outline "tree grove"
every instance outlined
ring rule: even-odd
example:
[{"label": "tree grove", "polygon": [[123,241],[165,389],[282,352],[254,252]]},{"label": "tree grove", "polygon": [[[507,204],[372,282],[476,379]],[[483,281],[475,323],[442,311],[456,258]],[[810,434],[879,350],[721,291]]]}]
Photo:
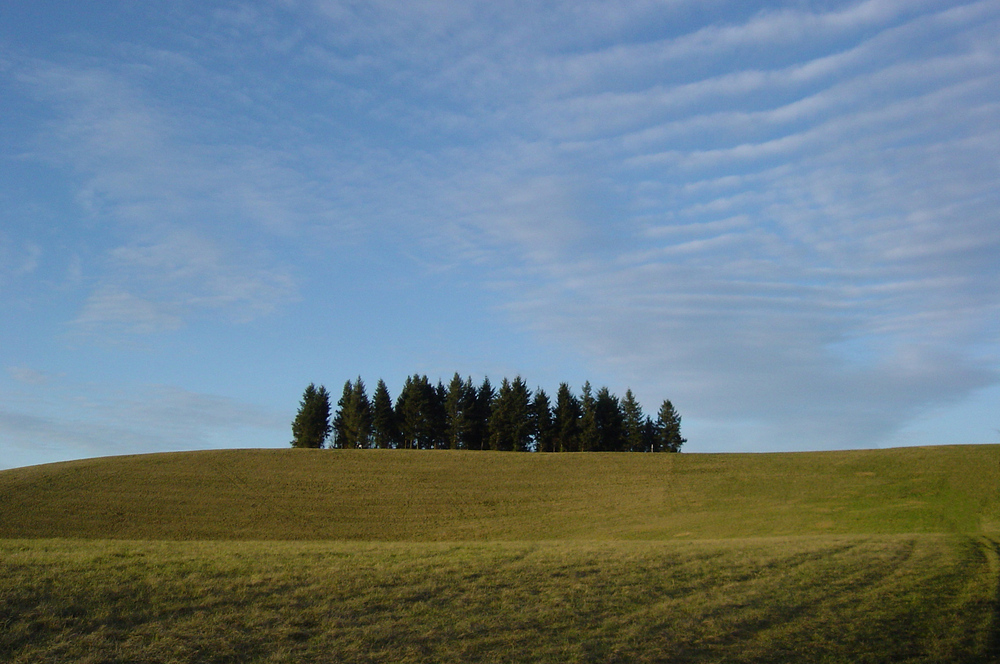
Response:
[{"label": "tree grove", "polygon": [[679,452],[686,441],[680,434],[681,417],[669,399],[662,403],[655,420],[646,415],[630,389],[621,400],[605,386],[595,391],[588,381],[583,386],[579,398],[565,382],[559,385],[554,404],[541,387],[532,392],[520,376],[502,380],[498,391],[486,377],[479,386],[456,373],[446,387],[440,380],[435,385],[424,374],[408,376],[394,404],[384,381],[380,379],[371,400],[361,377],[346,382],[331,424],[328,394],[323,387],[308,386],[293,425],[293,447],[321,447],[331,431],[330,448],[445,449],[556,452],[596,451]]}]

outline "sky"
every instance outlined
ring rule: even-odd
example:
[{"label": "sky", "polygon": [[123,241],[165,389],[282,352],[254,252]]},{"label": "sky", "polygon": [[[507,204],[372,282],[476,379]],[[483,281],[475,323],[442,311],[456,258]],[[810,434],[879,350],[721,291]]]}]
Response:
[{"label": "sky", "polygon": [[394,398],[407,375],[514,378],[553,394],[562,382],[632,390],[650,415],[668,398],[681,414],[687,452],[772,452],[1000,442],[1000,1],[854,0],[554,0],[545,2],[286,0],[267,2],[78,2],[11,0],[0,5],[0,469],[106,455],[197,449],[289,446],[291,421],[307,383],[325,384],[336,399],[346,379],[385,380]]}]

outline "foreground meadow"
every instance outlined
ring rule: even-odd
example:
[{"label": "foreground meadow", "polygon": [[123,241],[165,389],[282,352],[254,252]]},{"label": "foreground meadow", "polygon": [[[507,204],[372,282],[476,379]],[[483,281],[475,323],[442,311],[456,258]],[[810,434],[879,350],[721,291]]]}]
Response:
[{"label": "foreground meadow", "polygon": [[294,450],[221,451],[96,459],[0,472],[0,662],[123,662],[891,662],[1000,663],[1000,445],[827,453],[752,455],[536,454]]},{"label": "foreground meadow", "polygon": [[0,654],[4,662],[634,662],[997,662],[996,590],[998,582],[997,543],[984,537],[919,535],[676,542],[396,543],[0,541]]}]

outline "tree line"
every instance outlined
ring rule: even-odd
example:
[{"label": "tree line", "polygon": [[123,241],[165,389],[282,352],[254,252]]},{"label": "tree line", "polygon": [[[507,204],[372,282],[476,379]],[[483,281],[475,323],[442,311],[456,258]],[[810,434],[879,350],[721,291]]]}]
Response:
[{"label": "tree line", "polygon": [[446,387],[440,380],[433,385],[425,375],[409,375],[394,403],[383,380],[379,380],[371,399],[361,378],[346,382],[332,418],[330,396],[325,387],[311,384],[305,389],[299,410],[292,424],[292,447],[319,448],[446,449],[553,452],[601,451],[678,452],[686,441],[680,434],[681,417],[669,400],[663,401],[655,420],[646,414],[629,388],[621,400],[605,386],[595,392],[588,380],[577,397],[566,383],[559,384],[554,403],[543,389],[529,390],[520,375],[511,381],[506,378],[495,389],[487,376],[479,386],[456,373]]}]

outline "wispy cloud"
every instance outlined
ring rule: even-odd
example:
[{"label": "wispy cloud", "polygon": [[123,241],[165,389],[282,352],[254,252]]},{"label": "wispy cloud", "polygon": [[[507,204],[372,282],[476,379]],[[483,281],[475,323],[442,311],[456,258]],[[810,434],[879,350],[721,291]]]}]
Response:
[{"label": "wispy cloud", "polygon": [[175,304],[151,301],[112,286],[106,286],[91,293],[88,297],[81,312],[73,322],[78,331],[87,334],[110,334],[116,337],[117,333],[132,334],[148,334],[179,329],[182,325],[181,311]]},{"label": "wispy cloud", "polygon": [[5,282],[25,278],[36,272],[43,253],[43,248],[33,241],[17,241],[0,231],[0,289],[7,284]]},{"label": "wispy cloud", "polygon": [[46,385],[53,377],[50,373],[23,366],[15,366],[13,367],[7,367],[8,374],[17,381],[25,384],[39,386]]},{"label": "wispy cloud", "polygon": [[[34,60],[7,68],[53,112],[32,156],[69,170],[95,246],[78,272],[86,290],[73,325],[89,334],[133,334],[176,330],[200,315],[234,322],[279,313],[307,287],[331,279],[330,264],[368,254],[420,256],[408,267],[472,277],[472,291],[501,293],[505,320],[579,356],[650,403],[666,394],[707,431],[748,430],[747,438],[774,448],[809,439],[831,447],[877,443],[923,408],[951,402],[998,380],[1000,214],[1000,92],[1000,6],[995,1],[869,0],[826,3],[565,2],[515,7],[484,2],[361,3],[311,0],[198,13],[163,30],[180,37],[158,48],[120,45],[104,58]],[[405,281],[407,267],[392,265],[384,280]]]},{"label": "wispy cloud", "polygon": [[226,312],[239,322],[264,315],[295,298],[295,287],[291,277],[279,270],[262,267],[247,270],[246,256],[227,256],[217,243],[188,231],[176,231],[154,243],[116,247],[108,252],[108,270],[104,279],[112,283],[98,289],[89,296],[83,310],[73,324],[87,332],[106,331],[113,325],[126,332],[145,333],[177,329],[187,317],[208,311]]},{"label": "wispy cloud", "polygon": [[[513,247],[530,237],[534,248],[517,251],[524,277],[512,283],[510,310],[516,318],[558,344],[568,340],[647,394],[673,394],[694,416],[708,421],[740,419],[773,445],[794,444],[797,435],[815,440],[817,428],[830,446],[868,444],[887,435],[922,408],[960,398],[998,380],[997,368],[960,349],[997,313],[997,270],[998,239],[996,132],[984,119],[997,117],[999,59],[985,23],[1000,25],[1000,16],[993,2],[950,8],[870,2],[826,15],[791,12],[762,14],[741,25],[706,29],[674,40],[568,57],[566,71],[595,91],[587,96],[547,97],[540,107],[520,107],[540,136],[558,137],[558,143],[540,140],[537,161],[558,172],[568,162],[556,145],[574,145],[572,180],[592,194],[606,203],[607,221],[620,236],[600,249],[559,240],[601,232],[582,212],[547,194],[549,223],[517,207],[488,211],[480,224]],[[636,92],[601,93],[602,70],[629,58],[626,74],[671,58],[683,63],[696,52],[828,37],[852,43],[847,49],[800,62],[784,61],[778,70],[709,70],[701,81],[658,83]],[[531,195],[531,171],[514,169],[518,175],[494,184],[492,198],[504,201],[504,187]],[[944,52],[912,52],[914,36],[932,34],[948,46]],[[630,123],[634,130],[616,143],[593,136]],[[655,143],[673,146],[653,160],[646,151]],[[565,236],[557,229],[568,224],[578,230]]]},{"label": "wispy cloud", "polygon": [[298,297],[294,275],[259,238],[262,233],[279,241],[300,232],[300,219],[318,203],[302,193],[308,185],[272,157],[238,147],[207,148],[192,139],[199,127],[181,128],[182,121],[132,89],[126,77],[104,70],[71,69],[37,63],[20,77],[36,94],[58,105],[62,115],[51,121],[36,156],[72,169],[79,175],[77,201],[88,216],[87,223],[102,231],[95,241],[105,243],[90,252],[98,257],[90,267],[90,283],[96,282],[74,325],[95,334],[143,333],[176,329],[190,316],[215,311],[240,321],[268,313]]}]

